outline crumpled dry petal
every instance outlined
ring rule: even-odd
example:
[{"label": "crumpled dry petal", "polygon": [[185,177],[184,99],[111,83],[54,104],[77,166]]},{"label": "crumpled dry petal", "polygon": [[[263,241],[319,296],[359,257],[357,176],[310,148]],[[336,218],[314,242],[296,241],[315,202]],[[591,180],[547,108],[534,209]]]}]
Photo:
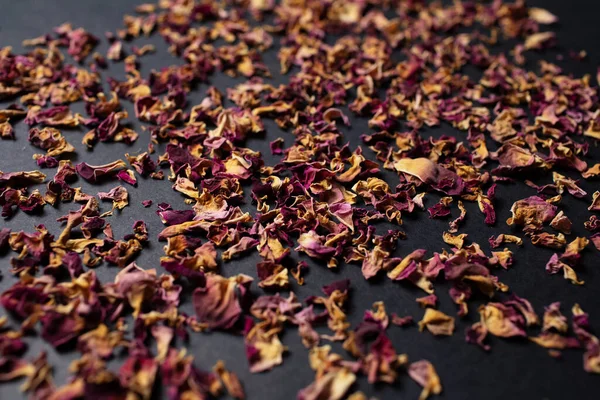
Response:
[{"label": "crumpled dry petal", "polygon": [[422,319],[419,323],[419,330],[422,331],[426,328],[428,330],[433,334],[437,336],[442,335],[451,336],[454,331],[454,318],[447,315],[437,310],[431,308],[427,308],[424,315]]},{"label": "crumpled dry petal", "polygon": [[453,172],[425,158],[410,159],[406,158],[393,163],[396,171],[408,174],[416,177],[423,182],[431,186],[431,187],[448,195],[457,195],[462,193],[464,189],[464,183],[462,179]]},{"label": "crumpled dry petal", "polygon": [[408,373],[410,377],[424,388],[419,396],[419,400],[425,400],[432,394],[439,395],[442,391],[442,387],[440,379],[433,365],[428,360],[422,360],[409,364]]},{"label": "crumpled dry petal", "polygon": [[192,301],[199,321],[207,324],[210,329],[231,329],[241,317],[243,309],[246,305],[249,287],[253,280],[252,278],[246,275],[241,274],[228,279],[218,275],[208,275],[206,278],[206,283],[205,287],[197,288],[193,294]]}]

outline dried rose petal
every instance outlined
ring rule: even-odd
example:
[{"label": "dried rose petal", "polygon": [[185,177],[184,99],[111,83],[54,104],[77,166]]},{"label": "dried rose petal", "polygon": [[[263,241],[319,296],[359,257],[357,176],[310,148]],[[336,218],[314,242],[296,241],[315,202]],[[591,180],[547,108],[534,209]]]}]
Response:
[{"label": "dried rose petal", "polygon": [[454,195],[461,194],[464,189],[464,183],[461,178],[451,171],[425,158],[419,158],[415,159],[402,159],[394,163],[394,167],[398,172],[402,172],[416,177],[425,183],[430,185],[435,189],[449,195]]},{"label": "dried rose petal", "polygon": [[107,164],[96,166],[90,165],[84,162],[77,164],[76,168],[77,172],[82,178],[91,183],[96,183],[102,180],[116,175],[118,171],[126,167],[126,164],[122,160],[118,160]]},{"label": "dried rose petal", "polygon": [[448,316],[440,311],[431,308],[427,308],[424,315],[422,320],[419,323],[419,330],[422,331],[426,328],[434,335],[443,335],[452,336],[454,329],[454,318]]},{"label": "dried rose petal", "polygon": [[432,394],[439,395],[442,391],[442,387],[440,379],[433,365],[428,360],[422,360],[411,363],[408,369],[409,376],[424,388],[419,396],[419,400],[425,400]]},{"label": "dried rose petal", "polygon": [[210,275],[206,277],[206,283],[205,287],[195,289],[193,296],[193,302],[195,310],[200,322],[206,322],[211,329],[231,329],[242,315],[242,311],[248,296],[248,290],[252,280],[249,276],[241,275],[227,279],[217,275]]}]

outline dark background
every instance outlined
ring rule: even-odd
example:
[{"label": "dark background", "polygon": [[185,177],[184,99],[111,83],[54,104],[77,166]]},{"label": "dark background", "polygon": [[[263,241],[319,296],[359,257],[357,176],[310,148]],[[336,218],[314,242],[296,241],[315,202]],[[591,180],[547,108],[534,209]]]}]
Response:
[{"label": "dark background", "polygon": [[[491,338],[492,351],[488,354],[477,347],[464,343],[464,329],[478,319],[476,311],[479,298],[470,304],[470,316],[457,322],[457,330],[452,337],[437,338],[428,333],[419,333],[416,327],[405,329],[391,326],[388,333],[398,352],[406,352],[411,360],[428,359],[434,364],[442,380],[444,391],[441,397],[448,399],[596,399],[600,397],[600,377],[583,371],[582,350],[564,351],[562,359],[552,359],[544,349],[524,340],[506,340]],[[586,282],[584,286],[574,286],[558,275],[548,276],[543,267],[554,251],[533,247],[527,239],[522,249],[513,247],[515,262],[510,271],[497,273],[501,281],[510,286],[511,291],[530,300],[541,316],[544,306],[561,300],[564,314],[569,316],[572,305],[577,302],[588,312],[595,332],[600,335],[600,254],[591,245],[584,253],[578,275]],[[312,382],[314,375],[308,364],[308,352],[302,345],[295,329],[288,329],[281,339],[290,350],[282,365],[267,373],[250,374],[245,360],[243,337],[225,333],[193,334],[186,347],[196,358],[196,366],[207,370],[220,358],[239,375],[250,399],[294,399],[297,391]],[[0,2],[0,46],[13,46],[15,52],[22,52],[21,40],[50,32],[53,27],[67,21],[102,38],[105,31],[114,31],[122,26],[122,15],[132,12],[137,0],[66,0],[54,1],[17,0]],[[543,55],[545,59],[556,62],[574,75],[595,74],[600,57],[597,45],[600,35],[600,3],[588,0],[536,0],[527,4],[545,8],[560,17],[560,23],[551,28],[557,32],[559,47]],[[312,263],[304,287],[292,283],[292,289],[300,299],[319,292],[322,285],[347,277],[353,281],[348,313],[354,327],[362,318],[363,313],[374,301],[383,300],[389,314],[411,315],[418,321],[424,313],[413,300],[424,293],[408,285],[396,284],[384,278],[366,283],[356,265],[341,265],[336,272]],[[130,232],[134,220],[143,219],[147,222],[152,240],[136,261],[141,267],[162,270],[158,262],[163,245],[154,239],[163,227],[155,212],[157,202],[169,202],[177,209],[186,208],[180,195],[172,190],[169,181],[140,180],[136,189],[126,185],[130,195],[130,206],[110,219],[117,239]],[[469,233],[469,239],[480,244],[489,253],[488,236],[514,231],[503,222],[510,216],[509,209],[515,200],[535,194],[534,190],[523,185],[503,184],[498,187],[496,204],[498,223],[493,227],[485,226],[475,204],[468,204],[467,221],[460,231]],[[403,256],[416,248],[427,248],[430,252],[449,247],[440,238],[449,221],[428,219],[423,212],[417,217],[406,217],[403,228],[409,237],[400,243],[398,253]],[[125,152],[136,154],[146,149],[150,137],[139,129],[140,137],[133,145],[99,143],[91,153],[82,147],[81,138],[85,130],[65,130],[66,139],[78,148],[73,160],[99,164],[122,158]],[[31,155],[41,152],[27,142],[27,126],[22,122],[15,125],[17,141],[0,141],[0,170],[7,172],[37,169]],[[45,207],[42,216],[29,216],[20,211],[12,219],[0,221],[0,226],[31,232],[36,224],[45,223],[53,234],[60,231],[56,218],[79,206],[67,203],[55,208]],[[354,388],[382,399],[416,399],[421,389],[404,373],[395,385],[370,385],[361,377]],[[30,348],[26,358],[33,358],[43,349],[47,350],[57,386],[63,384],[68,376],[67,366],[80,353],[56,351],[38,338],[27,338]],[[574,223],[574,234],[567,237],[590,236],[583,228],[592,193],[599,188],[598,181],[586,181],[581,186],[590,194],[584,201],[565,195],[561,206]],[[158,52],[141,58],[143,73],[182,61],[169,55],[161,36],[138,39],[135,44],[154,43]],[[279,130],[271,121],[266,121],[267,131],[265,137],[250,139],[246,145],[263,153],[266,163],[272,165],[278,161],[268,150],[269,141],[281,136],[290,144],[290,134]],[[255,265],[259,256],[253,255],[220,266],[224,276],[240,273],[256,276]],[[352,128],[343,130],[352,146],[360,145],[359,135],[370,132],[366,120],[352,118]],[[454,316],[456,308],[447,295],[447,287],[436,282],[436,292],[440,298],[440,310]],[[8,257],[0,258],[0,291],[4,291],[16,281],[9,271]],[[272,71],[275,83],[286,81],[278,74],[277,47],[265,53],[265,61]],[[21,382],[0,385],[0,399],[21,399],[18,387]],[[101,282],[112,280],[118,269],[104,264],[96,270]],[[222,91],[239,80],[217,75],[210,82]],[[423,136],[447,134],[466,135],[447,126],[422,131]],[[115,186],[114,182],[92,186],[81,180],[77,183],[89,194]],[[582,62],[568,59],[568,49],[588,51],[588,59]],[[103,76],[123,77],[123,64],[113,64]],[[600,160],[597,143],[590,143],[589,165]],[[182,310],[192,314],[190,295],[182,297]],[[191,100],[201,99],[207,86],[202,85]],[[155,205],[146,209],[141,206],[141,200],[152,199]],[[534,180],[538,183],[549,183],[552,177],[547,175]],[[555,61],[558,53],[565,54],[565,62]],[[394,174],[385,173],[384,177],[394,183]],[[106,53],[105,40],[97,50]],[[428,206],[434,204],[433,196],[428,195]],[[75,111],[83,111],[79,104],[72,107]],[[129,104],[130,120],[135,118]],[[255,294],[263,293],[254,285]]]}]

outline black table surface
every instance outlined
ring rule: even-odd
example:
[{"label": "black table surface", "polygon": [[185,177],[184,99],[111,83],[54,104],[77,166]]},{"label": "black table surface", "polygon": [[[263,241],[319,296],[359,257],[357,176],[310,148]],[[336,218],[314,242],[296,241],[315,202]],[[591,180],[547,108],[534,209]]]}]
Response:
[{"label": "black table surface", "polygon": [[[439,338],[415,329],[389,328],[388,333],[398,352],[406,352],[411,360],[429,359],[436,368],[442,380],[444,391],[440,399],[600,399],[600,376],[584,372],[581,350],[565,351],[561,359],[550,358],[546,350],[525,340],[491,339],[492,351],[488,353],[464,341],[464,329],[477,320],[476,305],[471,305],[471,314],[459,322],[454,336]],[[114,31],[122,26],[122,15],[132,12],[137,0],[5,0],[0,2],[0,46],[12,46],[15,52],[23,52],[22,40],[38,36],[67,21],[100,37],[107,31]],[[250,399],[292,399],[300,389],[312,382],[314,375],[308,364],[308,354],[295,330],[289,329],[281,338],[289,350],[282,365],[266,373],[250,374],[245,356],[243,338],[229,333],[192,334],[186,347],[195,357],[197,366],[208,369],[220,358],[238,374]],[[591,248],[584,252],[580,277],[587,282],[582,286],[572,285],[557,275],[549,276],[543,268],[554,251],[535,247],[528,242],[515,251],[515,263],[509,271],[498,273],[500,280],[510,286],[511,291],[530,300],[540,315],[544,306],[560,300],[566,315],[575,302],[590,314],[591,324],[596,334],[600,334],[600,253]],[[351,280],[349,319],[355,325],[375,301],[384,300],[388,311],[421,319],[422,312],[414,298],[422,295],[418,290],[386,280],[364,281],[359,267],[343,264],[336,272],[321,266],[312,266],[305,286],[292,288],[300,299],[318,293],[322,285],[347,277]],[[558,50],[551,53],[586,50],[589,56],[583,62],[567,58],[558,65],[578,76],[588,73],[595,77],[600,58],[598,43],[600,36],[600,2],[588,0],[531,0],[527,4],[545,8],[560,17],[560,23],[552,27],[558,34]],[[180,209],[186,207],[181,196],[172,190],[170,182],[141,179],[137,188],[129,188],[130,205],[111,221],[117,238],[127,234],[134,220],[142,219],[147,222],[151,237],[150,247],[144,250],[136,261],[141,267],[161,269],[159,262],[163,245],[155,239],[163,226],[155,213],[156,204],[165,201]],[[493,234],[512,232],[505,223],[513,201],[535,194],[535,190],[522,185],[501,185],[497,192],[498,223],[493,227],[485,226],[480,218],[467,218],[463,231],[488,251],[487,239]],[[400,254],[406,254],[418,247],[438,252],[445,247],[440,234],[447,226],[447,221],[431,220],[422,214],[417,218],[406,218],[403,228],[409,237],[400,243]],[[76,161],[100,164],[122,157],[124,153],[137,153],[145,150],[150,138],[142,133],[137,142],[129,146],[120,143],[98,144],[93,151],[86,151],[81,144],[82,131],[72,130],[65,133],[68,140],[77,147]],[[19,123],[15,125],[16,141],[0,141],[0,169],[5,172],[37,169],[32,157],[38,150],[28,144],[26,124]],[[421,389],[404,373],[395,385],[370,385],[361,377],[354,388],[381,399],[416,399]],[[29,216],[21,212],[8,220],[0,221],[0,226],[18,230],[32,231],[35,224],[45,223],[53,233],[60,230],[56,218],[79,205],[63,204],[56,208],[45,207],[42,216]],[[38,338],[27,338],[30,348],[26,357],[32,358],[45,348],[58,386],[68,379],[68,364],[80,355],[75,352],[58,352]],[[161,37],[155,35],[137,42],[156,44],[158,51],[141,59],[143,74],[182,61],[169,54]],[[583,228],[590,199],[580,200],[566,195],[561,206],[574,222],[574,234],[568,237],[590,236]],[[272,161],[268,141],[290,134],[279,130],[274,124],[267,124],[266,137],[248,140],[247,146],[262,152],[266,163]],[[259,256],[248,256],[221,266],[222,275],[241,273],[256,276],[255,266]],[[352,127],[344,131],[351,146],[361,145],[360,135],[371,131],[364,120],[351,117]],[[8,256],[0,259],[0,291],[4,291],[16,281],[9,271]],[[0,385],[0,399],[17,399],[23,397],[18,388],[20,381]],[[438,290],[441,311],[455,315],[455,307],[445,290]],[[216,74],[209,82],[223,91],[239,80]],[[96,270],[101,282],[111,281],[119,268],[104,265]],[[446,127],[421,130],[423,136],[446,134],[465,135]],[[93,186],[78,180],[87,194],[114,187],[114,182]],[[276,48],[266,52],[265,61],[272,71],[278,71]],[[596,143],[590,143],[588,162],[600,162],[600,152]],[[123,77],[123,64],[112,64],[104,76]],[[599,189],[598,181],[586,181],[581,185],[589,194]],[[181,308],[191,314],[191,302],[188,296],[183,299]],[[141,200],[153,199],[155,206],[143,209]],[[468,215],[477,215],[476,205],[468,204]],[[551,177],[545,175],[538,182],[549,182]],[[274,82],[288,79],[275,74]],[[98,50],[106,51],[105,40]],[[547,59],[554,60],[556,56],[546,55]]]}]

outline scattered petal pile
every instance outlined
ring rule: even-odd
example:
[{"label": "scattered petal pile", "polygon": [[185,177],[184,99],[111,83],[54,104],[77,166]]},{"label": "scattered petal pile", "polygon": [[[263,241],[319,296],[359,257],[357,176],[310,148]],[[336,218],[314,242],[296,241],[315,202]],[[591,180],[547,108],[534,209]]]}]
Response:
[{"label": "scattered petal pile", "polygon": [[[582,252],[600,252],[600,192],[586,193],[583,182],[600,179],[600,166],[587,154],[600,138],[599,86],[588,76],[574,77],[541,56],[539,50],[552,47],[557,38],[546,27],[558,21],[549,11],[516,3],[457,1],[446,7],[439,2],[359,0],[256,0],[233,2],[162,0],[157,4],[142,4],[124,18],[124,27],[101,38],[65,23],[46,35],[25,41],[30,51],[15,55],[9,46],[0,50],[0,98],[13,104],[0,111],[0,138],[17,141],[15,125],[28,125],[28,141],[37,149],[30,170],[0,172],[0,204],[3,218],[18,218],[20,212],[39,216],[47,206],[71,210],[57,220],[64,226],[56,233],[39,223],[32,232],[0,229],[0,251],[8,253],[13,281],[0,300],[10,317],[0,318],[0,382],[23,378],[22,390],[34,399],[116,398],[151,399],[159,385],[169,399],[206,399],[227,393],[236,400],[245,398],[242,381],[220,361],[204,372],[185,348],[190,336],[224,330],[240,337],[250,372],[265,372],[284,363],[287,351],[283,331],[297,331],[316,377],[297,393],[300,400],[367,399],[354,385],[361,376],[371,383],[390,384],[410,376],[422,389],[420,400],[442,393],[442,380],[431,362],[396,348],[387,331],[416,324],[423,335],[450,336],[466,332],[466,341],[490,350],[495,337],[526,338],[558,357],[564,349],[580,349],[584,371],[600,373],[600,343],[580,305],[551,302],[541,314],[499,280],[498,271],[519,267],[519,246],[549,247],[554,253],[544,267],[549,275],[560,274],[571,284],[583,285]],[[358,265],[365,279],[399,281],[395,289],[418,288],[423,315],[397,315],[398,305],[376,302],[357,325],[348,316],[353,289],[349,279],[332,279],[327,285],[310,280],[312,268],[346,269]],[[161,232],[149,232],[148,221],[123,218],[139,181],[178,191],[185,200],[183,209],[154,198],[141,201],[164,226]],[[82,356],[71,363],[68,383],[56,387],[46,353],[28,359],[27,341],[36,335],[57,349],[77,350]],[[444,225],[441,250],[398,247],[408,234],[400,226],[415,224],[415,217]],[[142,74],[143,59],[157,48],[139,44],[139,36],[161,35],[177,63]],[[517,182],[526,187],[505,221],[499,221],[499,196]],[[471,242],[463,228],[468,220],[495,228],[488,244]],[[158,265],[140,265],[135,258],[159,241],[165,250]],[[587,222],[571,220],[563,200],[570,195],[590,212]],[[269,130],[282,133],[266,147],[277,161],[269,164],[255,145]],[[144,140],[149,143],[144,152],[117,154],[113,142],[128,144]],[[232,274],[222,273],[223,265],[245,257],[255,260]],[[232,87],[212,87],[210,79],[220,73],[236,79]],[[299,299],[293,289],[305,284],[320,288],[319,294]],[[104,165],[86,163],[86,151],[106,152]],[[453,301],[454,313],[437,310],[444,289]],[[353,135],[350,121],[367,120],[368,131]],[[100,281],[97,269],[118,269],[113,281]],[[109,77],[104,70],[115,63],[125,68],[121,78]],[[425,138],[424,129],[438,126],[449,133]],[[85,193],[83,187],[109,183],[111,189]],[[275,51],[280,70],[270,71],[267,60]],[[110,45],[105,55],[95,51],[103,41]],[[471,313],[480,319],[471,325],[462,319]],[[117,370],[109,363],[120,356],[123,361]],[[79,133],[83,153],[72,144]],[[573,235],[584,225],[588,236]],[[181,309],[191,302],[192,316]],[[570,319],[561,312],[571,307]]]}]

